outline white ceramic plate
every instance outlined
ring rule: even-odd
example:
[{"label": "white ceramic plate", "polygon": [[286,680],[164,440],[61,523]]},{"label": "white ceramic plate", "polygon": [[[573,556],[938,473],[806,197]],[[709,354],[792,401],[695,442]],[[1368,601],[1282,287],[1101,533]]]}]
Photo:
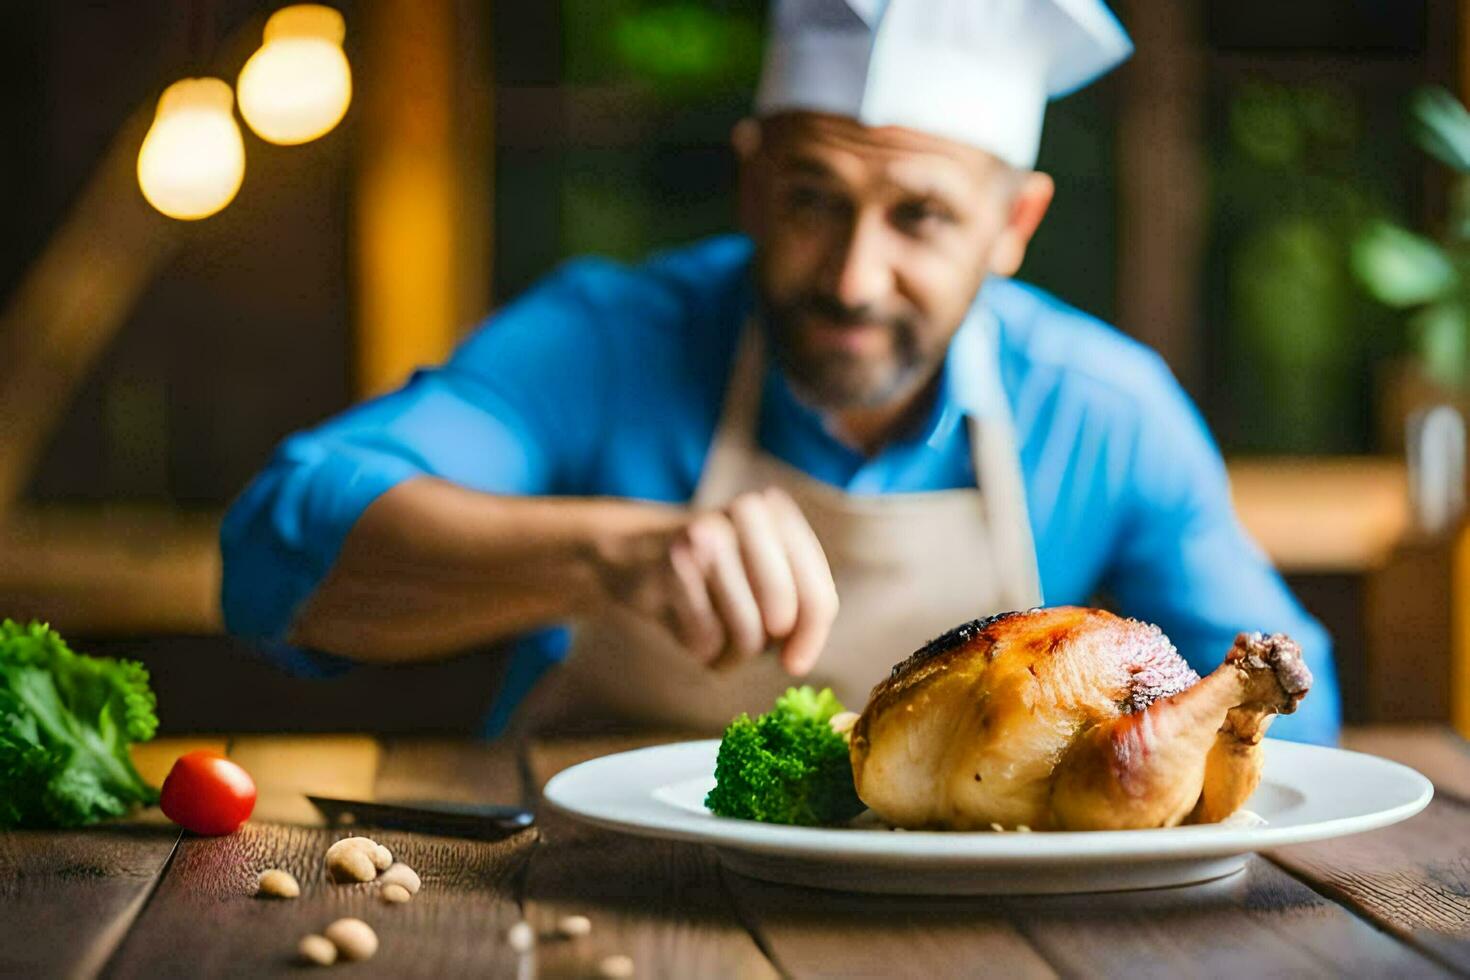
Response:
[{"label": "white ceramic plate", "polygon": [[791,827],[715,817],[702,806],[705,793],[712,787],[717,739],[660,746],[602,757],[562,771],[545,786],[544,797],[554,807],[578,819],[628,833],[711,845],[729,869],[751,877],[839,890],[923,894],[1082,892],[1159,887],[1215,879],[1241,870],[1250,852],[1368,831],[1409,818],[1429,804],[1432,784],[1413,769],[1375,757],[1343,750],[1267,740],[1263,781],[1246,807],[1267,821],[1259,827],[1208,825],[1134,831],[1001,833],[919,832]]}]

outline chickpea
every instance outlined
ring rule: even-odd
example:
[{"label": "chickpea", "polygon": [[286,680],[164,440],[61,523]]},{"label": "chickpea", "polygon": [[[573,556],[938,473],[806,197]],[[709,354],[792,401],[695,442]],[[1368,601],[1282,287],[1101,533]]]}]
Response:
[{"label": "chickpea", "polygon": [[263,897],[293,899],[300,895],[300,887],[298,881],[288,872],[278,869],[268,869],[259,874],[257,894]]},{"label": "chickpea", "polygon": [[372,881],[376,876],[377,871],[368,853],[363,850],[349,848],[327,857],[327,869],[332,878],[339,883]]},{"label": "chickpea", "polygon": [[627,980],[635,975],[635,965],[631,957],[621,954],[617,954],[606,957],[599,962],[598,968],[599,976],[612,980]]},{"label": "chickpea", "polygon": [[366,837],[351,837],[337,841],[327,850],[325,858],[326,867],[332,879],[338,882],[371,881],[377,876],[378,869],[374,850],[380,846]]},{"label": "chickpea", "polygon": [[338,954],[337,947],[329,940],[322,935],[312,934],[302,938],[298,945],[298,954],[303,961],[320,966],[329,966],[336,962]]},{"label": "chickpea", "polygon": [[383,885],[394,884],[400,885],[412,895],[417,894],[421,887],[421,880],[418,874],[409,866],[401,862],[396,862],[380,875],[379,880]]},{"label": "chickpea", "polygon": [[359,961],[370,959],[377,952],[379,941],[375,932],[368,924],[359,919],[350,917],[336,920],[324,930],[325,937],[331,941],[345,960]]}]

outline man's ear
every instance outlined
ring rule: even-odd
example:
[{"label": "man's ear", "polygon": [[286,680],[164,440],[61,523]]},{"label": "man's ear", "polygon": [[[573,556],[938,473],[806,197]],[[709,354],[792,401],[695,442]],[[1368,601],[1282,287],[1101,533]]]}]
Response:
[{"label": "man's ear", "polygon": [[745,118],[735,124],[731,133],[731,144],[737,158],[737,221],[742,231],[753,237],[759,237],[760,211],[758,203],[760,198],[759,185],[763,177],[760,172],[759,160],[762,138],[761,125],[757,119]]},{"label": "man's ear", "polygon": [[1021,177],[1018,189],[1013,192],[1007,219],[992,248],[990,260],[990,270],[993,274],[1007,277],[1015,275],[1023,261],[1028,245],[1054,197],[1055,185],[1050,175],[1032,170]]}]

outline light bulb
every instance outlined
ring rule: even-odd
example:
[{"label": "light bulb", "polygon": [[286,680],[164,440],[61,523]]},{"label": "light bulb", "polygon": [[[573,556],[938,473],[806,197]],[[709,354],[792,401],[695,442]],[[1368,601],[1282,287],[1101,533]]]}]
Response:
[{"label": "light bulb", "polygon": [[138,180],[145,198],[159,211],[178,220],[202,219],[222,209],[233,199],[241,185],[244,172],[244,144],[232,112],[233,95],[228,84],[218,78],[190,78],[171,84],[160,97],[154,121],[143,141],[137,163]]},{"label": "light bulb", "polygon": [[342,14],[331,8],[312,3],[283,8],[271,16],[264,27],[264,45],[252,55],[241,71],[237,84],[241,113],[254,132],[267,141],[285,145],[305,143],[326,134],[343,118],[351,98],[351,72],[341,45],[346,32]]}]

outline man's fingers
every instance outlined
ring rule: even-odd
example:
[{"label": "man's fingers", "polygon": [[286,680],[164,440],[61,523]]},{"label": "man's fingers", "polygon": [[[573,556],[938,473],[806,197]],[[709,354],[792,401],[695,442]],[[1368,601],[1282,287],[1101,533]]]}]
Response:
[{"label": "man's fingers", "polygon": [[688,542],[677,538],[671,546],[668,556],[671,576],[669,606],[675,634],[679,640],[700,663],[709,664],[720,654],[726,643],[726,634],[719,615],[712,602],[704,576]]},{"label": "man's fingers", "polygon": [[794,627],[797,618],[798,595],[785,546],[763,493],[746,493],[736,498],[729,507],[730,518],[737,532],[741,557],[762,618],[765,633],[771,638],[779,639],[787,637]]},{"label": "man's fingers", "polygon": [[797,596],[797,618],[780,651],[781,666],[790,674],[803,675],[811,669],[822,654],[838,610],[838,598],[828,562],[817,537],[793,500],[780,489],[771,488],[763,492],[769,511],[785,545]]},{"label": "man's fingers", "polygon": [[749,658],[760,652],[765,646],[765,632],[759,607],[747,578],[736,532],[731,521],[722,514],[712,513],[697,517],[689,526],[688,537],[692,552],[708,585],[710,596],[723,624],[726,637],[725,655],[721,660]]}]

